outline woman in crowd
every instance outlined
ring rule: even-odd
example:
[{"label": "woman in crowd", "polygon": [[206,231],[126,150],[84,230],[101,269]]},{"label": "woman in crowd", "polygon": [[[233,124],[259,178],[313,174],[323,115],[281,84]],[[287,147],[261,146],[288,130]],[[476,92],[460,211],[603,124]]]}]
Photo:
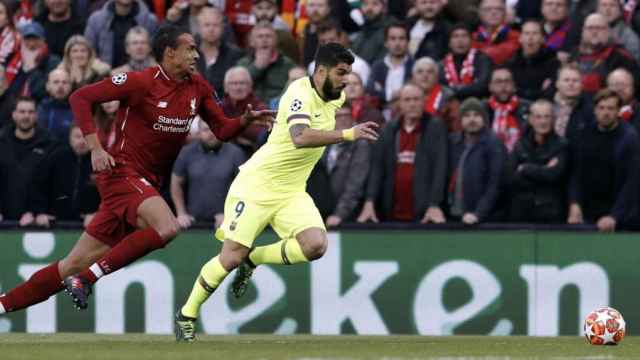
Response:
[{"label": "woman in crowd", "polygon": [[95,51],[91,45],[85,37],[81,35],[73,35],[67,42],[65,46],[63,59],[59,66],[64,69],[70,74],[73,90],[83,86],[100,80],[109,74],[110,66],[96,57]]}]

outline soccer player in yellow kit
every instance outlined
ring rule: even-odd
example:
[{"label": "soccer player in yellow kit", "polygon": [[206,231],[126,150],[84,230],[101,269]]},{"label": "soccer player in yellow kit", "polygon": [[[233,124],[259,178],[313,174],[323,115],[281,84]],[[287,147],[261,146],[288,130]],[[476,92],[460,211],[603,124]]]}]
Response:
[{"label": "soccer player in yellow kit", "polygon": [[[312,199],[305,191],[307,180],[313,168],[322,155],[326,145],[359,139],[378,140],[377,125],[372,122],[363,123],[342,131],[335,130],[335,113],[345,100],[343,90],[346,84],[346,75],[350,72],[354,57],[347,49],[336,43],[329,43],[319,47],[315,57],[316,67],[313,76],[302,78],[291,83],[280,100],[276,122],[267,142],[242,166],[228,193],[225,203],[223,223],[216,233],[216,237],[223,242],[222,251],[203,266],[186,303],[176,314],[176,340],[181,341],[193,341],[195,337],[195,323],[201,306],[231,271],[239,267],[232,285],[236,297],[242,297],[254,268],[261,264],[295,264],[316,260],[325,253],[328,241],[323,221]],[[253,242],[269,223],[281,239],[278,243],[253,248]]]}]

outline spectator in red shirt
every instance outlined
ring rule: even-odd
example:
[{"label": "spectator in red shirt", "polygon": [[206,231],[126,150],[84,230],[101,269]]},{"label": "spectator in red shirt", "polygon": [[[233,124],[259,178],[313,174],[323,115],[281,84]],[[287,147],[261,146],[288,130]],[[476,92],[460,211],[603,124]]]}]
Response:
[{"label": "spectator in red shirt", "polygon": [[371,173],[369,178],[364,207],[357,220],[358,222],[401,221],[414,221],[422,223],[444,223],[446,220],[440,207],[443,200],[446,176],[447,142],[447,131],[445,126],[439,119],[424,112],[424,93],[418,85],[407,84],[400,91],[400,99],[401,117],[385,126],[378,141],[374,146]]},{"label": "spectator in red shirt", "polygon": [[473,36],[473,47],[481,50],[489,56],[496,65],[502,65],[513,56],[519,47],[519,32],[511,28],[506,22],[506,5],[504,0],[483,0],[480,5],[479,11],[481,24]]}]

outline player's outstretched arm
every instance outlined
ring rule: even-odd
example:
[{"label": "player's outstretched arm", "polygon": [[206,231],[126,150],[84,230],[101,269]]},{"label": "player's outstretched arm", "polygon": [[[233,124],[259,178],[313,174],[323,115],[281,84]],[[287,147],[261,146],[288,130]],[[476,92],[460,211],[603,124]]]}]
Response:
[{"label": "player's outstretched arm", "polygon": [[289,129],[292,140],[296,148],[317,147],[339,143],[345,141],[354,141],[360,139],[364,139],[372,141],[376,141],[378,138],[377,128],[378,130],[378,124],[371,122],[366,122],[342,131],[336,130],[330,130],[330,131],[311,129],[309,125],[305,124],[294,124]]}]

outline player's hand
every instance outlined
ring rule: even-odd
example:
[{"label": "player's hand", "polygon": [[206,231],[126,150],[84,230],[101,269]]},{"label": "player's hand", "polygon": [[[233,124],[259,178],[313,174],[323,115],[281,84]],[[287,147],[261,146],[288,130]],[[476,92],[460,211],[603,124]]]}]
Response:
[{"label": "player's hand", "polygon": [[50,225],[51,221],[55,220],[55,217],[51,215],[47,214],[38,214],[35,219],[35,224],[40,227],[49,228],[51,224]]},{"label": "player's hand", "polygon": [[341,219],[340,217],[335,215],[332,215],[328,217],[326,221],[326,226],[329,227],[336,227],[340,225],[342,221],[342,217]]},{"label": "player's hand", "polygon": [[271,50],[272,49],[256,49],[254,55],[254,65],[259,69],[264,69],[268,67],[273,61],[273,54]]},{"label": "player's hand", "polygon": [[552,157],[554,158],[550,159],[546,165],[546,167],[551,168],[557,166],[559,161],[557,157]]},{"label": "player's hand", "polygon": [[361,213],[357,219],[357,222],[362,223],[364,223],[370,221],[375,222],[373,223],[378,223],[379,221],[376,214],[375,209],[374,203],[371,201],[366,201],[362,210]]},{"label": "player's hand", "polygon": [[569,214],[567,222],[569,224],[581,224],[584,222],[581,208],[577,203],[576,205],[575,203],[570,205]]},{"label": "player's hand", "polygon": [[372,141],[376,141],[379,136],[377,132],[379,125],[374,122],[369,121],[364,123],[359,124],[353,127],[354,131],[354,140],[360,139],[364,139]]},{"label": "player's hand", "polygon": [[433,206],[428,208],[423,218],[420,222],[420,223],[424,224],[429,223],[442,224],[446,222],[446,219],[442,211],[439,207]]},{"label": "player's hand", "polygon": [[250,104],[248,104],[244,114],[241,117],[241,121],[244,126],[252,124],[256,124],[264,126],[270,131],[272,127],[276,117],[277,111],[268,109],[260,110],[253,110],[253,106]]},{"label": "player's hand", "polygon": [[193,223],[195,220],[195,218],[189,214],[178,214],[177,219],[178,223],[181,228],[186,229],[190,227]]},{"label": "player's hand", "polygon": [[217,213],[219,214],[215,214],[214,217],[215,227],[218,228],[221,226],[224,220],[224,214],[222,213]]},{"label": "player's hand", "polygon": [[113,157],[102,148],[98,147],[91,151],[91,159],[93,170],[96,172],[106,171],[104,170],[110,171],[115,165],[115,161]]},{"label": "player's hand", "polygon": [[598,220],[597,225],[599,231],[607,233],[615,232],[616,226],[616,220],[611,216],[603,216]]},{"label": "player's hand", "polygon": [[28,226],[34,223],[34,219],[35,221],[33,213],[29,212],[27,212],[22,215],[19,221],[19,226],[22,227]]},{"label": "player's hand", "polygon": [[472,225],[478,223],[479,219],[478,218],[475,214],[471,213],[465,213],[462,219],[463,223],[468,225]]}]

